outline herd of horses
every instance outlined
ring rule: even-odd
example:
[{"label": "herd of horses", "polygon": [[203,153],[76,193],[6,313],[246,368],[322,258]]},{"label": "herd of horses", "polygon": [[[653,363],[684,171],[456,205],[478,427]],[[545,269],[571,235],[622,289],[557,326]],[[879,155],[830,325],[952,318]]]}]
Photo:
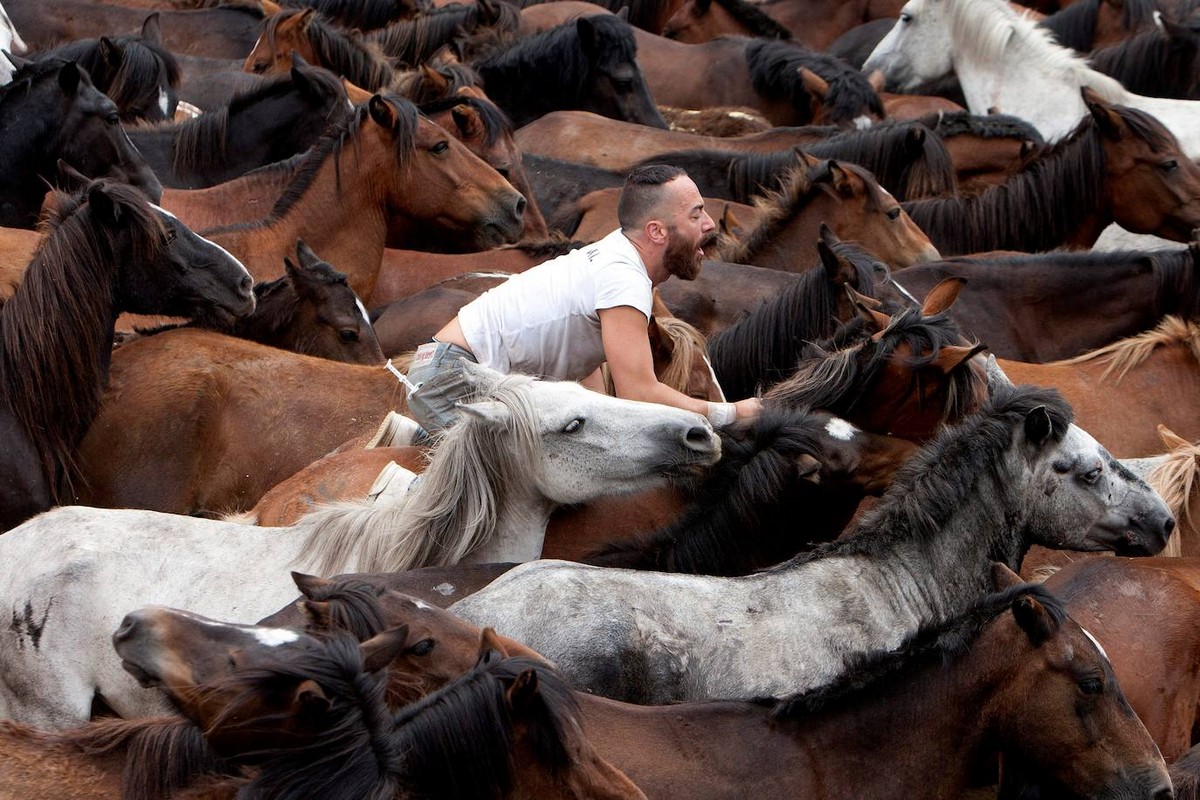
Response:
[{"label": "herd of horses", "polygon": [[[1200,8],[1188,0],[739,0],[8,0],[0,10],[0,630],[0,798],[644,799],[649,798],[1193,798],[1200,790]],[[762,397],[761,416],[717,432],[698,414],[463,363],[473,400],[431,447],[415,447],[402,379],[409,353],[489,287],[614,230],[624,173],[648,162],[684,167],[722,230],[697,280],[658,288],[647,332],[659,380],[706,401]]]}]

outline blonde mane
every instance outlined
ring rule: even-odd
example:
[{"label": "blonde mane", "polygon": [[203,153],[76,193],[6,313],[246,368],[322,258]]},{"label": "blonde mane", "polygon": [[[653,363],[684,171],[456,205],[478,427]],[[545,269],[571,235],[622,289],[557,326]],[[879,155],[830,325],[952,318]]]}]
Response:
[{"label": "blonde mane", "polygon": [[1192,517],[1189,500],[1194,491],[1200,491],[1200,443],[1190,443],[1160,424],[1157,431],[1169,449],[1165,462],[1153,471],[1147,478],[1147,483],[1160,495],[1178,522],[1162,555],[1168,557],[1178,557],[1182,555],[1182,538],[1186,529],[1191,530],[1200,522]]},{"label": "blonde mane", "polygon": [[538,413],[530,390],[531,378],[516,375],[500,377],[493,386],[482,388],[475,399],[501,402],[511,413],[503,430],[468,414],[441,435],[430,458],[430,465],[401,504],[374,504],[366,502],[344,502],[321,507],[303,517],[293,528],[297,535],[306,535],[298,565],[323,576],[346,571],[350,567],[363,572],[398,572],[425,566],[453,565],[484,544],[495,532],[502,508],[513,490],[536,480],[539,455]]},{"label": "blonde mane", "polygon": [[731,236],[722,236],[716,252],[716,259],[739,263],[748,263],[748,259],[766,244],[770,239],[794,214],[797,208],[814,187],[808,176],[810,165],[802,158],[782,176],[780,189],[768,191],[753,198],[753,204],[760,217],[756,226],[739,240]]},{"label": "blonde mane", "polygon": [[1101,382],[1115,375],[1115,381],[1119,382],[1131,370],[1144,362],[1156,348],[1177,345],[1187,346],[1200,369],[1200,324],[1175,316],[1165,316],[1157,327],[1150,331],[1126,338],[1073,358],[1053,363],[1054,366],[1078,365],[1104,359],[1110,362],[1101,376]]},{"label": "blonde mane", "polygon": [[[652,319],[652,324],[657,324],[661,332],[671,343],[671,359],[661,370],[656,370],[656,374],[660,382],[684,394],[689,394],[691,387],[691,372],[698,353],[707,356],[707,347],[705,338],[694,326],[679,318],[668,316],[660,316],[656,314]],[[606,362],[601,368],[607,395],[616,396],[616,390]]]}]

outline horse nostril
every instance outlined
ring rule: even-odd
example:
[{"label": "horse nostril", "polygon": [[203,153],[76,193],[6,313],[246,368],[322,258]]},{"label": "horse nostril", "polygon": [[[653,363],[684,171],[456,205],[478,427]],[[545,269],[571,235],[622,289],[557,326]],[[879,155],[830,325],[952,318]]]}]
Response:
[{"label": "horse nostril", "polygon": [[135,625],[132,616],[126,616],[123,620],[113,636],[113,642],[119,642],[128,639],[132,635]]},{"label": "horse nostril", "polygon": [[253,293],[253,278],[247,274],[240,282],[239,287],[244,293],[248,295]]},{"label": "horse nostril", "polygon": [[685,435],[685,445],[690,449],[702,451],[706,452],[712,449],[712,436],[709,428],[701,426],[694,426],[689,428]]},{"label": "horse nostril", "polygon": [[1172,789],[1168,787],[1159,790],[1152,795],[1153,800],[1173,800],[1174,796]]},{"label": "horse nostril", "polygon": [[518,218],[523,216],[524,213],[527,206],[527,200],[523,195],[519,195],[515,205],[515,213]]},{"label": "horse nostril", "polygon": [[1176,525],[1176,520],[1168,515],[1163,526],[1164,538],[1166,538],[1170,536]]}]

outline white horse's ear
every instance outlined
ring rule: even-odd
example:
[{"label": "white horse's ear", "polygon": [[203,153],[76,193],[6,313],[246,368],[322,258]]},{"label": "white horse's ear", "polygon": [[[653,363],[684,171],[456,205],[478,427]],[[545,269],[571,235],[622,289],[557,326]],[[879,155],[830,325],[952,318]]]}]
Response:
[{"label": "white horse's ear", "polygon": [[1012,387],[1013,383],[999,365],[994,355],[989,355],[986,364],[986,375],[990,394],[994,393],[994,388],[998,386],[1005,386]]},{"label": "white horse's ear", "polygon": [[484,401],[473,403],[460,403],[456,405],[459,410],[492,426],[505,426],[512,417],[512,411],[502,403],[494,401]]}]

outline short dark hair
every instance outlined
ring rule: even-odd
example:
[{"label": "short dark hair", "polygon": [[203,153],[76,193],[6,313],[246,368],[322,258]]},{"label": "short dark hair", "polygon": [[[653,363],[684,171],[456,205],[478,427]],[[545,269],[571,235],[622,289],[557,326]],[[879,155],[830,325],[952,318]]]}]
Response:
[{"label": "short dark hair", "polygon": [[664,185],[682,176],[686,176],[686,171],[679,167],[660,164],[651,164],[635,168],[627,176],[618,203],[617,214],[622,231],[629,232],[639,229],[651,218],[662,198]]}]

